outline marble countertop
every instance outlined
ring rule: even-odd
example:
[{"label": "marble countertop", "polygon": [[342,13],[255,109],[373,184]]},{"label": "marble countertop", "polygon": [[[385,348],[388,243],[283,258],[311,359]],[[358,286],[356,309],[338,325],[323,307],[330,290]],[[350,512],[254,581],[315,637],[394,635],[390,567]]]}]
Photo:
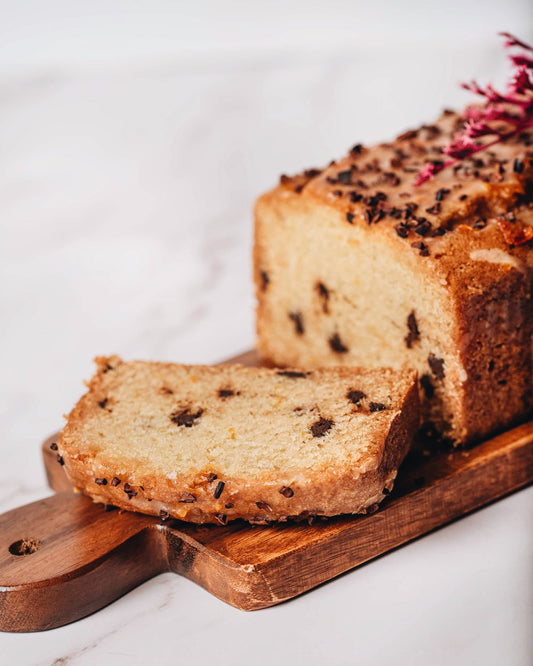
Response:
[{"label": "marble countertop", "polygon": [[[383,139],[419,122],[431,120],[442,107],[462,104],[466,97],[454,87],[456,79],[498,71],[499,55],[489,49],[430,50],[422,60],[416,48],[405,46],[400,59],[383,52],[298,56],[181,58],[143,65],[68,68],[53,67],[0,76],[0,263],[1,285],[0,405],[3,436],[0,445],[0,512],[49,495],[39,453],[40,441],[62,426],[62,418],[83,391],[82,380],[91,376],[93,356],[118,352],[125,358],[148,358],[186,362],[214,362],[251,347],[254,341],[251,278],[251,211],[256,195],[271,185],[280,173],[325,163],[354,143]],[[82,666],[114,660],[132,665],[177,663],[212,664],[248,663],[413,665],[530,664],[533,572],[532,488],[522,491],[279,607],[247,614],[229,607],[182,577],[168,574],[155,578],[94,615],[69,626],[39,634],[0,634],[0,664]]]}]

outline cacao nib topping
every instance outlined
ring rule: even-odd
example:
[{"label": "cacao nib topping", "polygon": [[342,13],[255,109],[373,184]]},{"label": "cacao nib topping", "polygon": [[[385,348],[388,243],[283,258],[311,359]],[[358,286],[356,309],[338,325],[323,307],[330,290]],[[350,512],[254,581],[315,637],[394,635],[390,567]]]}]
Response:
[{"label": "cacao nib topping", "polygon": [[110,485],[113,487],[117,487],[119,484],[120,486],[121,481],[118,477],[114,476],[110,483]]},{"label": "cacao nib topping", "polygon": [[437,379],[443,379],[445,376],[445,372],[444,368],[445,362],[443,358],[439,358],[432,353],[430,353],[428,357],[428,363],[431,370],[434,375]]},{"label": "cacao nib topping", "polygon": [[129,483],[125,483],[123,487],[124,493],[128,494],[128,499],[130,499],[138,494],[138,492],[134,490],[130,484]]},{"label": "cacao nib topping", "polygon": [[295,379],[298,378],[305,378],[309,373],[299,371],[283,370],[282,371],[278,371],[276,374],[279,376],[291,378]]},{"label": "cacao nib topping", "polygon": [[401,134],[397,137],[397,141],[401,141],[410,140],[416,138],[418,134],[418,130],[417,129],[413,129],[405,132]]},{"label": "cacao nib topping", "polygon": [[217,475],[217,474],[211,472],[211,473],[208,474],[207,479],[207,483],[211,483],[218,478]]},{"label": "cacao nib topping", "polygon": [[279,491],[284,497],[289,498],[293,497],[294,493],[292,489],[291,488],[287,486],[283,486]]},{"label": "cacao nib topping", "polygon": [[185,492],[181,494],[179,501],[179,503],[193,503],[197,500],[196,496],[188,492]]},{"label": "cacao nib topping", "polygon": [[313,437],[321,437],[325,436],[328,431],[332,428],[334,424],[334,420],[324,419],[326,418],[321,418],[313,424],[310,429],[312,433]]},{"label": "cacao nib topping", "polygon": [[419,250],[420,257],[421,256],[425,256],[423,257],[429,256],[429,249],[427,245],[421,241],[417,241],[411,244],[412,247]]},{"label": "cacao nib topping", "polygon": [[519,174],[523,172],[524,170],[524,162],[517,158],[514,161],[513,166],[513,170],[514,172]]},{"label": "cacao nib topping", "polygon": [[328,340],[330,348],[336,353],[347,353],[349,350],[342,342],[338,333],[334,333]]},{"label": "cacao nib topping", "polygon": [[218,481],[217,485],[213,494],[214,498],[217,499],[220,497],[224,489],[225,485],[226,484],[222,481]]},{"label": "cacao nib topping", "polygon": [[405,342],[408,349],[412,348],[414,343],[420,339],[420,334],[414,310],[408,315],[407,321],[408,333],[405,338]]},{"label": "cacao nib topping", "polygon": [[438,215],[441,211],[441,207],[440,203],[436,202],[432,207],[426,209],[426,212],[433,215]]},{"label": "cacao nib topping", "polygon": [[397,234],[402,238],[407,238],[409,234],[409,229],[405,224],[401,223],[394,226],[395,229]]},{"label": "cacao nib topping", "polygon": [[424,392],[426,398],[430,400],[434,394],[434,387],[430,375],[426,373],[420,377],[420,385]]},{"label": "cacao nib topping", "polygon": [[107,479],[105,478],[95,478],[94,480],[97,485],[103,485],[103,486],[107,485]]},{"label": "cacao nib topping", "polygon": [[297,335],[303,335],[305,330],[304,328],[303,319],[301,312],[290,312],[288,315],[290,320],[294,323],[295,331]]},{"label": "cacao nib topping", "polygon": [[354,219],[354,215],[353,213],[347,212],[346,214],[346,218],[348,222],[348,223],[353,224]]},{"label": "cacao nib topping", "polygon": [[219,398],[224,398],[231,397],[235,395],[235,391],[232,389],[219,389],[218,394]]},{"label": "cacao nib topping", "polygon": [[106,398],[105,398],[101,401],[98,402],[98,404],[102,409],[106,407],[108,400],[107,396]]},{"label": "cacao nib topping", "polygon": [[353,203],[357,203],[361,201],[363,199],[363,195],[356,192],[351,192],[350,195],[350,199]]},{"label": "cacao nib topping", "polygon": [[216,519],[221,525],[226,525],[227,521],[227,517],[226,514],[218,513],[214,515]]},{"label": "cacao nib topping", "polygon": [[366,395],[363,391],[352,389],[351,389],[347,392],[346,396],[349,401],[357,405],[360,401],[366,397]]},{"label": "cacao nib topping", "polygon": [[414,229],[415,233],[419,235],[424,236],[428,234],[432,227],[431,223],[425,218],[421,217],[422,218],[418,218],[418,224]]},{"label": "cacao nib topping", "polygon": [[382,403],[374,402],[370,402],[369,409],[370,407],[370,412],[374,412],[386,410],[386,406]]},{"label": "cacao nib topping", "polygon": [[442,188],[437,191],[435,198],[437,202],[441,202],[450,192],[450,190],[445,188]]},{"label": "cacao nib topping", "polygon": [[64,465],[64,461],[63,457],[59,454],[57,454],[57,461],[60,465]]},{"label": "cacao nib topping", "polygon": [[57,443],[56,442],[52,442],[50,445],[50,449],[54,451],[57,451],[58,449]]},{"label": "cacao nib topping", "polygon": [[260,270],[261,290],[264,292],[267,288],[270,281],[269,275],[268,275],[266,271],[262,270],[261,272]]},{"label": "cacao nib topping", "polygon": [[171,414],[170,419],[172,422],[179,426],[183,426],[188,428],[192,427],[201,416],[204,412],[203,408],[199,408],[196,412],[191,412],[190,408],[187,408],[180,411],[176,411]]},{"label": "cacao nib topping", "polygon": [[337,174],[337,179],[339,183],[349,184],[351,183],[352,175],[352,171],[350,170],[344,170],[346,171],[342,171]]},{"label": "cacao nib topping", "polygon": [[269,504],[265,502],[261,501],[257,501],[256,504],[256,505],[260,510],[271,511],[271,508]]},{"label": "cacao nib topping", "polygon": [[170,519],[170,515],[167,510],[161,509],[159,512],[159,516],[162,521],[166,521]]}]

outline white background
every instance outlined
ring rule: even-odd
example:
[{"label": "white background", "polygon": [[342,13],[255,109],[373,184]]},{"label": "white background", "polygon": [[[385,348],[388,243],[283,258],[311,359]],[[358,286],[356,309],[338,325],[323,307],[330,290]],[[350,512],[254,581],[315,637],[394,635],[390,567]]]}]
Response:
[{"label": "white background", "polygon": [[[495,32],[509,29],[525,39],[533,39],[533,6],[524,0],[504,2],[287,2],[124,2],[0,2],[0,402],[2,433],[0,444],[0,512],[48,494],[39,454],[39,441],[58,428],[90,377],[94,355],[118,352],[125,358],[148,358],[190,362],[213,362],[253,346],[253,302],[250,277],[251,210],[255,196],[273,184],[281,172],[325,164],[355,143],[386,139],[415,124],[433,119],[444,106],[460,106],[470,99],[456,84],[473,77],[502,83],[508,70]],[[148,583],[101,612],[68,627],[38,635],[0,635],[0,664],[92,664],[123,660],[129,665],[161,663],[228,664],[485,664],[532,665],[533,537],[531,527],[532,489],[517,494],[280,607],[248,614],[232,609],[184,579],[168,574]]]}]

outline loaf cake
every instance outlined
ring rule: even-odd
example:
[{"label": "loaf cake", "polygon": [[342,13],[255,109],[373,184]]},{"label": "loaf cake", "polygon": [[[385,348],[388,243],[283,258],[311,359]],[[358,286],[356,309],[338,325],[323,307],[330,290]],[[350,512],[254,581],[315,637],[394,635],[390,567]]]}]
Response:
[{"label": "loaf cake", "polygon": [[75,487],[97,501],[166,518],[223,524],[239,517],[258,525],[295,518],[370,512],[391,491],[397,470],[409,447],[419,421],[417,379],[413,371],[382,369],[372,371],[338,368],[310,371],[247,368],[239,365],[191,366],[149,362],[125,362],[116,356],[96,359],[98,370],[88,385],[88,391],[72,410],[56,444],[58,457]]},{"label": "loaf cake", "polygon": [[392,142],[368,147],[356,144],[345,157],[322,169],[311,169],[292,177],[282,176],[279,185],[259,198],[255,207],[254,269],[257,300],[257,346],[263,359],[277,365],[310,368],[333,366],[412,368],[418,370],[423,430],[457,444],[471,443],[527,417],[532,407],[532,350],[533,308],[532,304],[533,242],[533,138],[532,128],[442,170],[432,179],[417,185],[417,175],[427,163],[442,165],[442,149],[465,123],[463,115],[447,110],[436,123],[403,133]]}]

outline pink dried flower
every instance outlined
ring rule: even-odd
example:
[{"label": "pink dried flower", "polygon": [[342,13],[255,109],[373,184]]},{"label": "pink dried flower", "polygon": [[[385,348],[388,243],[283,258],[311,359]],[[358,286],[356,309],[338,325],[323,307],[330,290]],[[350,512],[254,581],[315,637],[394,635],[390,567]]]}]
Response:
[{"label": "pink dried flower", "polygon": [[[533,57],[529,55],[533,51],[532,47],[508,33],[499,33],[505,38],[504,47],[508,49],[520,48],[528,52],[519,54],[507,54],[515,69],[509,82],[505,94],[496,91],[490,83],[483,88],[476,81],[460,84],[463,88],[486,99],[486,103],[483,107],[475,106],[467,108],[465,112],[466,121],[464,126],[442,150],[443,154],[452,159],[446,161],[427,163],[417,175],[415,186],[420,185],[448,166],[473,155],[523,131],[533,125]],[[488,141],[478,141],[484,137],[495,137]]]}]

